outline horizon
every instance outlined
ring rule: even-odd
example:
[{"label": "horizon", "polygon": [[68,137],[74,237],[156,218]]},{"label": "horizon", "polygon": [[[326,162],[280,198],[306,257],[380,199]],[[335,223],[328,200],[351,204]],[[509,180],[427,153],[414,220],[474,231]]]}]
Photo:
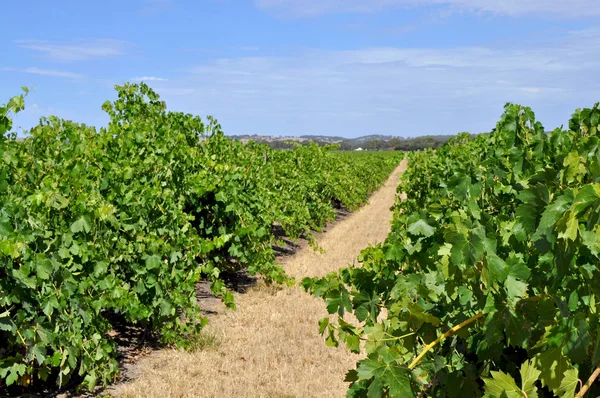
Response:
[{"label": "horizon", "polygon": [[[382,134],[372,133],[346,137],[338,135],[316,134],[318,133],[313,134],[309,133],[296,135],[276,134],[262,134],[254,133],[232,134],[224,132],[226,136],[241,137],[247,136],[251,137],[258,136],[256,137],[289,138],[323,137],[332,139],[335,138],[340,138],[346,140],[352,140],[361,139],[373,136],[376,137],[385,137],[403,139],[410,139],[426,137],[453,137],[460,133],[460,132],[453,134],[427,134],[416,136],[406,135],[408,136],[402,136],[387,134]],[[483,133],[470,133],[474,135]]]},{"label": "horizon", "polygon": [[530,106],[547,131],[566,124],[575,108],[590,107],[600,100],[600,82],[596,76],[600,61],[600,9],[594,0],[575,0],[568,2],[553,0],[420,0],[376,0],[366,3],[356,0],[253,0],[233,1],[136,0],[124,3],[111,0],[95,3],[64,0],[61,7],[41,1],[26,4],[14,2],[5,4],[5,38],[0,45],[4,57],[0,65],[0,103],[4,103],[24,86],[35,90],[26,98],[26,110],[15,117],[15,127],[32,128],[42,116],[52,115],[98,127],[106,126],[108,118],[101,110],[102,102],[115,99],[114,85],[144,81],[166,101],[169,110],[216,117],[227,135],[299,136],[304,135],[338,136],[350,139],[372,134],[411,138],[427,135],[454,135],[464,130],[476,134],[493,130],[507,101]]}]

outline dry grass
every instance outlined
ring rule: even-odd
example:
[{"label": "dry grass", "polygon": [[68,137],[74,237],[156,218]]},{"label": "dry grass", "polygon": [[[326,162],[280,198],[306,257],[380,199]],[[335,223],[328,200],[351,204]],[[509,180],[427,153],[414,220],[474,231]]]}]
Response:
[{"label": "dry grass", "polygon": [[[346,371],[354,366],[359,357],[350,353],[343,347],[335,349],[326,347],[318,331],[317,321],[327,315],[323,301],[310,296],[297,287],[278,289],[258,286],[245,294],[236,295],[238,310],[225,312],[212,318],[205,332],[221,344],[196,352],[183,352],[175,350],[157,351],[141,361],[138,369],[140,377],[131,383],[118,387],[114,395],[127,397],[344,397],[348,386],[343,381]],[[352,263],[363,248],[383,240],[389,232],[391,214],[389,210],[394,201],[398,176],[406,167],[405,160],[390,178],[383,188],[373,195],[368,205],[336,224],[319,238],[319,246],[326,250],[324,255],[305,248],[284,262],[285,269],[296,278],[324,275]]]}]

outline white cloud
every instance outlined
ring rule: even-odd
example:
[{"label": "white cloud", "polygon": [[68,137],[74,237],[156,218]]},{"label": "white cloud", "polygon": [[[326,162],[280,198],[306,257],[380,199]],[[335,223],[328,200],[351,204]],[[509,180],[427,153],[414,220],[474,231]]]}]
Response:
[{"label": "white cloud", "polygon": [[351,13],[372,12],[394,7],[415,7],[423,5],[439,5],[452,8],[458,11],[483,12],[514,16],[533,14],[545,14],[563,17],[579,17],[600,16],[600,9],[597,0],[370,0],[366,1],[362,0],[255,0],[255,5],[259,8],[280,15],[299,17],[305,17],[331,13]]},{"label": "white cloud", "polygon": [[39,75],[64,78],[76,80],[81,79],[85,79],[87,76],[83,74],[66,71],[39,68],[37,67],[17,68],[9,67],[4,67],[0,69],[0,70],[10,72],[19,72]]},{"label": "white cloud", "polygon": [[[596,78],[600,63],[600,31],[575,32],[559,40],[553,40],[553,44],[520,44],[505,48],[493,47],[468,47],[449,49],[423,48],[368,48],[352,51],[309,50],[285,57],[246,57],[217,59],[187,68],[183,76],[163,85],[158,92],[165,97],[170,109],[177,109],[200,115],[211,114],[219,118],[226,131],[232,133],[255,132],[287,134],[316,133],[339,134],[383,133],[402,134],[453,133],[463,130],[475,132],[490,130],[500,114],[505,102],[519,102],[533,107],[547,127],[555,127],[566,120],[576,107],[590,106],[599,99],[600,81]],[[390,126],[397,126],[397,131],[390,130]]]},{"label": "white cloud", "polygon": [[543,89],[538,87],[524,87],[520,88],[521,91],[526,93],[537,94],[543,91]]},{"label": "white cloud", "polygon": [[19,47],[37,52],[41,54],[45,57],[55,61],[62,61],[66,62],[77,61],[84,61],[98,58],[119,56],[124,54],[128,43],[123,41],[103,39],[96,39],[65,43],[57,43],[41,40],[20,40],[16,41]]},{"label": "white cloud", "polygon": [[72,79],[82,79],[86,77],[85,75],[77,73],[62,71],[47,69],[43,69],[35,67],[29,67],[22,70],[24,72],[32,74],[44,75],[47,76],[60,77]]},{"label": "white cloud", "polygon": [[153,76],[142,76],[140,77],[135,77],[130,80],[140,82],[144,81],[145,82],[156,81],[168,81],[168,79],[164,78],[157,77]]}]

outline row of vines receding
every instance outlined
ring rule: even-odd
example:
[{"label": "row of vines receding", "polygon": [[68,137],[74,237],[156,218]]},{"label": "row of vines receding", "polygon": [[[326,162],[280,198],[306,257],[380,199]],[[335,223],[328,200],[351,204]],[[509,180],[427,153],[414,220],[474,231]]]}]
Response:
[{"label": "row of vines receding", "polygon": [[80,384],[87,389],[112,382],[118,374],[117,347],[111,335],[110,314],[116,314],[135,324],[159,334],[163,343],[186,347],[190,335],[198,332],[206,323],[198,307],[194,287],[202,277],[212,282],[212,291],[233,307],[233,298],[220,276],[225,271],[246,269],[252,274],[260,273],[267,282],[291,282],[275,260],[273,245],[279,241],[272,231],[276,225],[290,238],[309,237],[335,216],[335,204],[354,209],[364,203],[397,165],[402,156],[394,153],[351,156],[313,145],[285,151],[270,150],[268,146],[229,140],[212,117],[205,122],[193,115],[167,111],[165,103],[147,86],[127,84],[117,88],[118,99],[102,106],[111,118],[107,127],[99,129],[54,117],[44,118],[19,141],[12,131],[11,116],[25,108],[24,95],[12,98],[0,111],[0,387]]},{"label": "row of vines receding", "polygon": [[[367,354],[347,376],[350,397],[393,397],[566,397],[599,396],[600,383],[594,383],[600,371],[600,166],[599,106],[575,111],[567,128],[547,132],[529,107],[509,104],[493,132],[472,138],[468,133],[459,135],[439,149],[413,153],[399,188],[408,198],[395,204],[392,231],[384,243],[361,252],[362,266],[349,267],[324,278],[306,279],[303,283],[308,290],[326,300],[331,313],[340,313],[339,322],[322,321],[320,327],[330,345],[345,343],[351,350]],[[347,324],[341,317],[346,312],[353,312],[360,325]]]}]

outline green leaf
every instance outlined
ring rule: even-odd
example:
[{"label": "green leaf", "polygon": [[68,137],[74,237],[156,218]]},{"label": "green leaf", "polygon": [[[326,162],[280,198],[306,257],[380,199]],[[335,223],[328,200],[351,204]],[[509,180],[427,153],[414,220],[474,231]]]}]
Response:
[{"label": "green leaf", "polygon": [[3,216],[0,216],[0,236],[7,236],[13,232],[13,228],[11,220],[7,217]]},{"label": "green leaf", "polygon": [[513,300],[524,297],[526,296],[528,284],[524,282],[520,281],[516,279],[512,275],[508,275],[508,276],[504,284],[507,292],[507,296],[509,300]]},{"label": "green leaf", "polygon": [[569,208],[571,201],[566,195],[559,197],[552,203],[547,206],[542,214],[542,216],[537,229],[535,233],[532,237],[534,241],[545,235],[549,234],[556,223],[563,215]]},{"label": "green leaf", "polygon": [[469,190],[471,186],[471,177],[466,175],[458,175],[453,177],[449,182],[449,185],[453,187],[455,193],[460,200],[466,200]]},{"label": "green leaf", "polygon": [[12,319],[11,319],[7,317],[3,317],[1,318],[0,319],[0,331],[11,332],[15,329],[15,325]]},{"label": "green leaf", "polygon": [[521,390],[525,393],[528,398],[538,398],[537,388],[535,385],[535,383],[538,379],[541,373],[542,372],[534,367],[530,359],[522,364],[520,372],[522,381]]},{"label": "green leaf", "polygon": [[576,215],[579,215],[600,199],[600,184],[596,183],[597,184],[589,184],[585,185],[581,188],[576,196],[573,204],[573,208]]},{"label": "green leaf", "polygon": [[509,268],[505,261],[493,254],[488,254],[486,262],[488,271],[488,278],[487,282],[488,286],[492,286],[496,282],[503,283],[507,277],[509,272]]},{"label": "green leaf", "polygon": [[147,257],[145,262],[147,270],[151,270],[159,268],[161,265],[161,258],[157,255],[153,255]]},{"label": "green leaf", "polygon": [[511,346],[526,347],[531,331],[531,327],[524,317],[522,313],[516,312],[511,307],[507,307],[501,312],[504,323],[505,332],[508,342]]},{"label": "green leaf", "polygon": [[84,231],[87,233],[89,233],[91,229],[91,222],[89,217],[85,215],[83,216],[82,216],[74,222],[72,224],[70,228],[70,230],[74,233],[76,233]]},{"label": "green leaf", "polygon": [[345,338],[345,342],[348,349],[350,351],[357,354],[360,353],[360,341],[359,337],[353,334],[346,334]]},{"label": "green leaf", "polygon": [[53,271],[52,263],[50,259],[39,256],[37,257],[35,263],[35,267],[38,278],[45,280],[49,279]]},{"label": "green leaf", "polygon": [[318,323],[319,325],[319,331],[321,335],[323,334],[329,325],[330,323],[330,321],[328,317],[326,317],[321,319],[320,319]]},{"label": "green leaf", "polygon": [[352,369],[347,372],[345,377],[344,382],[353,382],[358,381],[358,375],[356,370],[354,369]]},{"label": "green leaf", "polygon": [[[564,221],[564,229],[561,225],[558,229],[559,232],[558,237],[562,239],[574,241],[577,239],[578,230],[579,224],[574,212],[568,212]],[[559,224],[563,224],[562,222]]]},{"label": "green leaf", "polygon": [[578,375],[578,371],[575,369],[569,369],[564,372],[563,377],[559,386],[555,393],[562,398],[573,398],[575,395],[575,391],[579,383]]},{"label": "green leaf", "polygon": [[71,251],[67,248],[63,246],[61,246],[58,251],[58,255],[63,259],[65,259],[71,257]]},{"label": "green leaf", "polygon": [[536,207],[532,205],[528,204],[523,204],[517,208],[516,213],[516,218],[523,227],[527,233],[531,233],[535,232],[536,228],[536,221],[538,213]]},{"label": "green leaf", "polygon": [[409,312],[411,317],[411,323],[414,329],[419,329],[425,323],[429,323],[434,326],[438,326],[441,322],[440,319],[430,314],[424,313],[425,309],[417,304],[409,303],[406,308]]},{"label": "green leaf", "polygon": [[47,199],[46,202],[47,205],[55,208],[60,210],[68,207],[69,203],[68,199],[67,199],[63,196],[57,192],[53,192],[55,193],[50,194]]},{"label": "green leaf", "polygon": [[87,389],[91,391],[93,391],[97,383],[97,377],[96,375],[92,373],[85,376],[84,381],[84,383]]},{"label": "green leaf", "polygon": [[569,327],[570,331],[569,336],[564,347],[564,352],[573,362],[580,363],[584,362],[588,356],[588,350],[590,347],[591,342],[590,327],[588,321],[584,318],[584,314],[578,313],[570,323]]},{"label": "green leaf", "polygon": [[348,292],[344,287],[340,289],[331,290],[327,293],[326,297],[327,301],[327,310],[330,314],[337,313],[341,316],[347,311],[352,311],[352,304]]},{"label": "green leaf", "polygon": [[172,315],[174,311],[174,308],[172,304],[167,300],[164,299],[160,301],[160,313],[163,317],[164,316]]},{"label": "green leaf", "polygon": [[9,240],[0,240],[0,252],[4,254],[13,258],[18,258],[20,255],[20,249],[18,244],[14,243]]},{"label": "green leaf", "polygon": [[25,373],[27,369],[25,364],[19,363],[15,363],[9,368],[9,372],[7,377],[6,378],[6,385],[9,386],[13,384],[18,380],[19,376],[23,376]]},{"label": "green leaf", "polygon": [[600,113],[596,110],[594,110],[590,116],[590,125],[592,126],[596,126],[599,124],[600,120]]},{"label": "green leaf", "polygon": [[369,386],[367,393],[367,398],[380,398],[384,396],[385,392],[384,386],[382,381],[381,378],[375,378],[371,383]]},{"label": "green leaf", "polygon": [[509,375],[501,371],[490,371],[492,378],[484,378],[483,380],[485,384],[485,392],[491,397],[522,398],[523,396],[521,389],[517,385],[514,379]]},{"label": "green leaf", "polygon": [[224,202],[226,201],[226,197],[225,192],[221,191],[215,195],[215,200],[220,202]]},{"label": "green leaf", "polygon": [[13,269],[12,272],[12,276],[18,281],[22,283],[27,287],[31,289],[35,289],[36,287],[36,280],[33,278],[29,277],[20,269]]},{"label": "green leaf", "polygon": [[508,258],[507,263],[509,266],[509,275],[516,279],[521,279],[519,280],[526,281],[530,279],[531,271],[527,265],[523,263],[520,259],[512,257]]},{"label": "green leaf", "polygon": [[581,230],[579,232],[583,243],[597,258],[600,254],[600,240],[597,234],[593,231],[589,231]]},{"label": "green leaf", "polygon": [[435,233],[435,229],[426,223],[426,221],[422,220],[418,220],[410,225],[408,229],[409,232],[414,235],[420,235],[425,237],[429,237],[433,235]]},{"label": "green leaf", "polygon": [[108,269],[108,263],[103,261],[97,261],[94,266],[94,275],[98,276],[102,275],[106,273]]},{"label": "green leaf", "polygon": [[572,367],[567,359],[563,356],[561,347],[552,347],[535,356],[533,360],[533,364],[541,373],[542,386],[548,386],[552,391],[556,392],[559,388],[563,380],[566,371],[572,369]]},{"label": "green leaf", "polygon": [[462,306],[466,306],[471,301],[473,297],[473,293],[471,290],[464,286],[460,286],[458,289],[459,299],[459,301]]},{"label": "green leaf", "polygon": [[407,367],[391,365],[388,371],[384,375],[383,380],[389,388],[389,397],[400,398],[407,398],[415,396],[412,390],[410,372]]},{"label": "green leaf", "polygon": [[575,181],[577,175],[585,174],[585,167],[582,166],[580,154],[575,151],[569,153],[565,158],[563,164],[565,168],[565,177],[567,182],[571,183]]},{"label": "green leaf", "polygon": [[393,397],[414,397],[413,391],[412,393],[410,372],[408,368],[404,366],[399,366],[394,363],[389,363],[380,358],[376,359],[377,354],[373,354],[368,358],[360,361],[356,373],[358,380],[365,380],[374,379],[370,386],[369,391],[379,394],[379,398],[386,387],[390,389],[388,396]]},{"label": "green leaf", "polygon": [[384,372],[387,367],[386,365],[379,361],[376,354],[370,356],[366,359],[360,361],[357,368],[357,372],[358,380],[367,380],[377,376]]},{"label": "green leaf", "polygon": [[46,358],[46,350],[45,346],[40,344],[36,344],[36,345],[32,347],[31,351],[38,364],[38,365],[42,365],[44,362]]}]

